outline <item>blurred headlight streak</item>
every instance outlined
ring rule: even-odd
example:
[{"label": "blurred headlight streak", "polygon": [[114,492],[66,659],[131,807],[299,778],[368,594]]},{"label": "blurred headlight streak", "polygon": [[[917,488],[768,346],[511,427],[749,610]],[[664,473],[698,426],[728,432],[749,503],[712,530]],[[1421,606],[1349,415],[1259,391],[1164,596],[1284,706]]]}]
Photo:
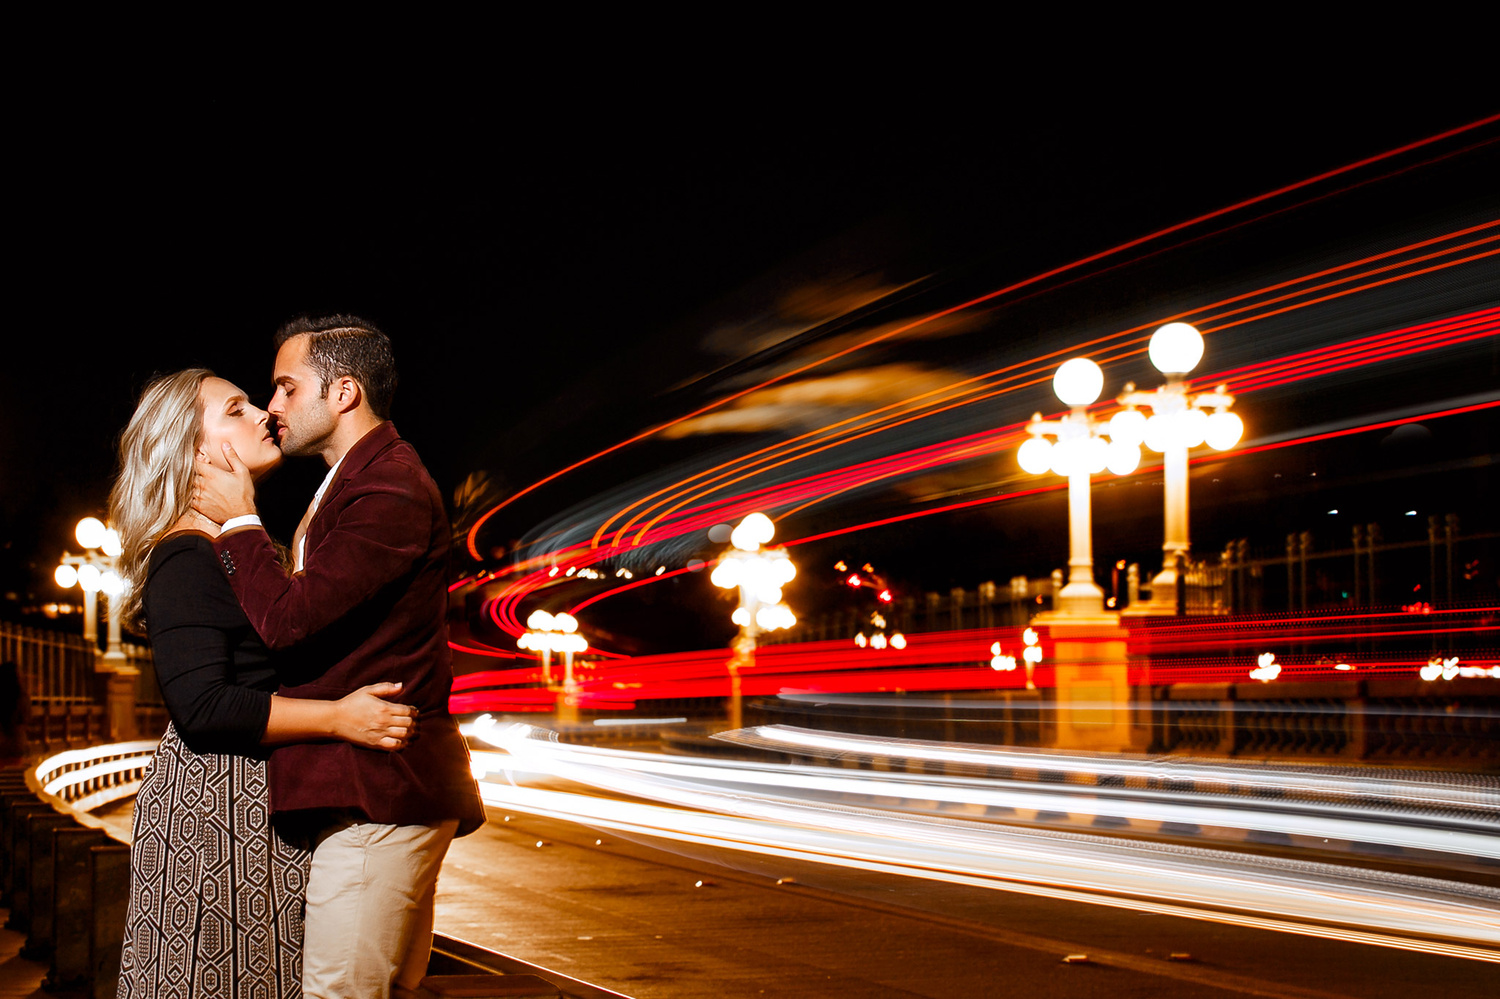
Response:
[{"label": "blurred headlight streak", "polygon": [[[1209,824],[1236,816],[1255,825],[1318,829],[1318,834],[1434,840],[1422,848],[1496,851],[1493,820],[1483,834],[1445,817],[1431,830],[1368,814],[1367,806],[1279,802],[1275,813],[1264,799],[1240,808],[1223,796],[1206,795],[1202,805],[1119,787],[1060,787],[1055,794],[1018,782],[738,762],[690,760],[556,743],[551,733],[520,725],[503,728],[491,724],[474,731],[512,754],[505,762],[484,761],[487,773],[511,769],[511,784],[487,781],[480,786],[488,803],[620,832],[1044,896],[1489,961],[1500,961],[1500,889],[1329,864],[999,824],[947,806],[980,804],[1052,810],[1104,808],[1109,815],[1147,814]],[[659,804],[518,786],[516,767]],[[975,754],[988,761],[1008,755],[1048,769],[1067,757],[899,742],[902,750]],[[819,733],[758,729],[734,734],[788,744],[818,741]],[[1085,757],[1089,764],[1164,768],[1163,762]],[[832,745],[869,745],[871,738],[832,736]],[[1257,770],[1220,765],[1214,769],[1252,777]],[[872,798],[907,806],[871,808]],[[1487,805],[1492,814],[1498,799],[1489,788]]]}]

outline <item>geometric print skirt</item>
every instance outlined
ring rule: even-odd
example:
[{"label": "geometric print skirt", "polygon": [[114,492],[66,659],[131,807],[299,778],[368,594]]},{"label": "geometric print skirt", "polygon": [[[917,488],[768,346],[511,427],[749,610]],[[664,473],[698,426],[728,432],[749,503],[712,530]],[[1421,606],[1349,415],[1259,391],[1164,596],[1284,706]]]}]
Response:
[{"label": "geometric print skirt", "polygon": [[231,754],[200,754],[187,747],[170,723],[135,799],[130,888],[117,999],[299,999],[301,995],[303,922],[310,854],[302,845],[286,841],[271,824],[265,761]]}]

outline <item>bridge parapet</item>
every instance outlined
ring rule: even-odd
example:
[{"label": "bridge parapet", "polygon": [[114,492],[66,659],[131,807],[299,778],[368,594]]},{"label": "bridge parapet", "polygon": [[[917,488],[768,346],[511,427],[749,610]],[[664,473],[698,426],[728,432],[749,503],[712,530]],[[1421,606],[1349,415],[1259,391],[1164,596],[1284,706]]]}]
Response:
[{"label": "bridge parapet", "polygon": [[[42,988],[111,999],[116,993],[129,894],[130,864],[129,830],[90,813],[136,793],[151,763],[159,741],[152,739],[66,750],[33,765],[0,769],[0,907],[9,911],[6,927],[27,935],[21,956],[48,966]],[[629,999],[616,993],[441,934],[436,938],[425,996],[463,996],[479,999],[502,996],[553,996],[562,999]]]}]

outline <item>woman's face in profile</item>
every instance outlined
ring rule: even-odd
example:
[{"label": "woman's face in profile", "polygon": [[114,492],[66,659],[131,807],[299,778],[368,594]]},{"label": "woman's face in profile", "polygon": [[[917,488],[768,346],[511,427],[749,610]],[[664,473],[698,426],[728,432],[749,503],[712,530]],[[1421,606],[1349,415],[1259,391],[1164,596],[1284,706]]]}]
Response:
[{"label": "woman's face in profile", "polygon": [[197,453],[218,468],[229,469],[222,446],[225,442],[230,444],[255,479],[259,478],[280,463],[282,454],[269,429],[267,412],[252,405],[243,391],[223,378],[209,377],[201,384],[199,396],[203,407],[203,435]]}]

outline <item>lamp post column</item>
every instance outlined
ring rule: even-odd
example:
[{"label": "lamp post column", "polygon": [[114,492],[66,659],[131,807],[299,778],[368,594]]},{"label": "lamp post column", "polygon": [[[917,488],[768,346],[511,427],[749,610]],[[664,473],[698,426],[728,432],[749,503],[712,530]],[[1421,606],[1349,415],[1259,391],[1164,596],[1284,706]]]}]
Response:
[{"label": "lamp post column", "polygon": [[1177,555],[1186,556],[1190,549],[1188,494],[1188,447],[1174,441],[1163,453],[1164,521],[1163,567],[1152,582],[1152,604],[1171,609],[1168,613],[1174,612],[1177,604],[1177,590],[1179,583],[1176,570]]},{"label": "lamp post column", "polygon": [[[1179,322],[1163,325],[1152,336],[1148,349],[1151,363],[1166,376],[1165,384],[1150,392],[1137,391],[1131,382],[1118,400],[1125,408],[1113,420],[1134,417],[1149,448],[1162,454],[1164,494],[1163,566],[1152,582],[1150,600],[1127,611],[1133,615],[1168,615],[1177,613],[1184,580],[1178,579],[1177,560],[1189,553],[1188,451],[1204,442],[1218,451],[1233,447],[1244,431],[1240,417],[1228,411],[1235,401],[1224,383],[1209,392],[1190,393],[1184,378],[1197,364],[1203,353],[1203,336],[1192,326]],[[1147,421],[1135,413],[1136,406],[1148,406],[1154,413]]]},{"label": "lamp post column", "polygon": [[83,604],[84,610],[83,635],[91,650],[97,653],[98,631],[98,602],[99,590],[95,588],[89,588],[85,586],[83,590],[84,596]]},{"label": "lamp post column", "polygon": [[113,672],[126,669],[126,658],[122,645],[122,627],[121,620],[123,596],[115,594],[107,594],[108,610],[107,646],[102,658],[106,664],[106,668]]},{"label": "lamp post column", "polygon": [[[1091,526],[1091,473],[1080,461],[1068,475],[1070,554],[1068,581],[1060,593],[1057,611],[1070,616],[1096,616],[1102,613],[1104,593],[1094,580],[1093,571]],[[1073,420],[1087,420],[1078,407],[1073,415]]]}]

